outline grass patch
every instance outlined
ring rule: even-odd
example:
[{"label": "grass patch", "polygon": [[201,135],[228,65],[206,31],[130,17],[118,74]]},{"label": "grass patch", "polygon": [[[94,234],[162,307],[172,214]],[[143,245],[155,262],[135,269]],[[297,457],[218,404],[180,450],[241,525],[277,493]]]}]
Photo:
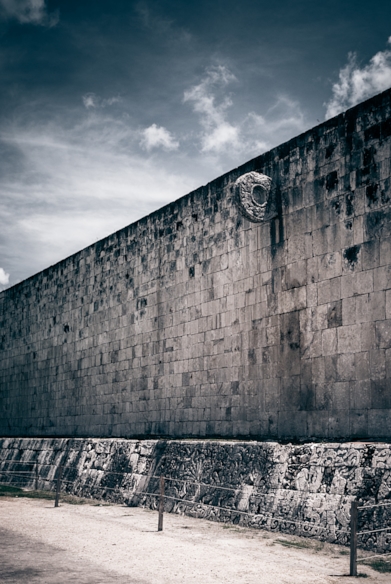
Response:
[{"label": "grass patch", "polygon": [[60,500],[69,504],[76,505],[91,504],[91,500],[87,499],[86,499],[72,495],[67,495],[65,494],[60,496]]},{"label": "grass patch", "polygon": [[[0,497],[27,498],[35,499],[54,500],[55,498],[55,493],[50,491],[46,491],[24,490],[24,489],[7,485],[0,485]],[[60,494],[60,500],[67,503],[76,505],[90,503],[89,500],[78,497],[72,495],[64,494]]]},{"label": "grass patch", "polygon": [[363,562],[362,563],[369,566],[376,571],[383,573],[391,573],[391,561],[384,560],[381,558],[377,558],[379,559],[374,559]]},{"label": "grass patch", "polygon": [[230,524],[224,524],[222,527],[222,529],[230,529],[237,532],[245,532],[245,529],[243,528],[237,527],[236,525]]},{"label": "grass patch", "polygon": [[301,549],[313,549],[317,551],[319,551],[323,549],[324,545],[322,542],[304,541],[293,541],[282,539],[276,539],[275,542],[286,547],[291,547]]},{"label": "grass patch", "polygon": [[55,493],[50,492],[46,491],[28,491],[21,488],[4,485],[0,485],[0,496],[4,496],[18,498],[48,499],[51,500],[55,498]]},{"label": "grass patch", "polygon": [[0,496],[11,496],[19,493],[23,491],[19,488],[6,485],[0,485]]}]

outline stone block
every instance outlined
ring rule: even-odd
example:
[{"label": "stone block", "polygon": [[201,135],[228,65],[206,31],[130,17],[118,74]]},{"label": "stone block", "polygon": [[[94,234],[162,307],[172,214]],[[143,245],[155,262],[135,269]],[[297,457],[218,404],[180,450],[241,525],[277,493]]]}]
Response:
[{"label": "stone block", "polygon": [[350,405],[353,410],[360,410],[369,409],[371,406],[371,381],[368,379],[365,380],[352,382],[350,385]]},{"label": "stone block", "polygon": [[355,358],[355,354],[351,353],[346,354],[337,355],[337,377],[338,381],[346,381],[355,380],[356,378]]},{"label": "stone block", "polygon": [[304,286],[300,288],[294,288],[290,290],[284,291],[278,294],[279,300],[279,304],[280,312],[283,313],[293,312],[302,309],[306,307],[306,287]]},{"label": "stone block", "polygon": [[324,280],[318,283],[318,303],[321,304],[325,304],[329,302],[330,302],[330,280]]},{"label": "stone block", "polygon": [[[318,302],[318,286],[315,284],[307,284],[307,306],[309,307],[313,307],[317,306]],[[318,303],[321,304],[321,302]]]},{"label": "stone block", "polygon": [[288,411],[278,411],[278,433],[279,437],[284,436],[292,438],[299,438],[303,437],[307,435],[307,417],[308,413],[304,411],[298,411],[293,415]]},{"label": "stone block", "polygon": [[327,411],[308,411],[307,414],[307,434],[310,438],[310,436],[320,438],[328,438],[329,434],[329,415]]},{"label": "stone block", "polygon": [[387,264],[389,265],[382,266],[378,268],[374,269],[374,291],[381,291],[386,290],[391,288],[391,264]]},{"label": "stone block", "polygon": [[329,306],[327,305],[321,305],[312,309],[311,310],[311,319],[310,326],[311,330],[322,330],[328,328],[328,324]]},{"label": "stone block", "polygon": [[315,401],[316,409],[322,411],[324,410],[327,411],[331,409],[332,399],[332,389],[329,383],[319,383],[315,385]]},{"label": "stone block", "polygon": [[337,332],[335,328],[330,329],[326,329],[322,330],[322,349],[323,355],[332,355],[337,353]]},{"label": "stone block", "polygon": [[307,266],[305,259],[288,265],[282,269],[282,275],[281,290],[289,290],[295,288],[299,288],[305,286],[307,283]]},{"label": "stone block", "polygon": [[296,376],[284,377],[281,378],[281,386],[280,391],[281,401],[280,406],[281,410],[287,410],[293,412],[303,408],[301,408],[300,376]]},{"label": "stone block", "polygon": [[367,352],[357,353],[355,355],[355,372],[357,380],[366,380],[370,378],[370,354],[367,350]]},{"label": "stone block", "polygon": [[319,257],[318,270],[319,280],[324,280],[334,278],[341,275],[342,268],[341,265],[341,256],[340,252],[335,252],[331,253],[327,253]]},{"label": "stone block", "polygon": [[350,414],[349,410],[340,410],[334,412],[330,415],[329,422],[329,435],[335,438],[347,438],[350,434]]},{"label": "stone block", "polygon": [[388,432],[387,428],[389,428],[391,424],[391,408],[386,409],[372,409],[368,411],[368,435],[373,439],[383,439],[388,436]]},{"label": "stone block", "polygon": [[375,292],[369,295],[370,316],[372,321],[384,320],[387,318],[386,313],[386,294],[383,290],[378,292]]},{"label": "stone block", "polygon": [[318,282],[319,278],[318,273],[318,257],[310,257],[307,261],[307,282],[310,283],[314,284],[314,283]]},{"label": "stone block", "polygon": [[312,236],[313,254],[315,256],[322,256],[328,252],[328,233],[330,228],[329,224],[323,224],[320,228],[314,231]]},{"label": "stone block", "polygon": [[341,297],[342,299],[352,297],[354,294],[354,289],[355,279],[353,274],[349,273],[347,273],[341,277]]},{"label": "stone block", "polygon": [[342,326],[343,322],[342,307],[342,301],[338,300],[329,304],[327,308],[327,324],[328,328],[333,328],[337,327]]},{"label": "stone block", "polygon": [[[386,319],[391,319],[391,290],[387,290],[385,294],[385,316]],[[384,293],[381,292],[380,294],[384,294]]]},{"label": "stone block", "polygon": [[367,322],[371,320],[371,310],[370,295],[366,294],[358,296],[350,300],[355,300],[355,322],[359,323],[362,322]]},{"label": "stone block", "polygon": [[343,410],[348,412],[350,408],[350,383],[346,381],[342,382],[334,382],[331,392],[331,409],[334,413],[334,411],[339,411]]},{"label": "stone block", "polygon": [[287,245],[286,256],[285,261],[280,264],[281,266],[284,263],[290,264],[300,260],[304,260],[312,256],[312,238],[310,234],[302,234],[293,236],[288,240]]},{"label": "stone block", "polygon": [[370,378],[373,380],[383,380],[386,376],[386,372],[385,349],[375,349],[369,352],[369,356]]},{"label": "stone block", "polygon": [[361,351],[361,335],[360,337],[361,330],[360,325],[352,325],[346,326],[338,327],[337,331],[338,341],[338,351],[341,353],[356,353]]},{"label": "stone block", "polygon": [[376,331],[376,341],[379,348],[384,348],[388,349],[391,348],[391,320],[380,321],[375,323]]},{"label": "stone block", "polygon": [[356,297],[351,298],[344,298],[342,301],[342,322],[345,326],[351,324],[356,324]]},{"label": "stone block", "polygon": [[353,409],[350,413],[350,428],[349,435],[353,438],[364,438],[368,437],[368,409],[359,410]]},{"label": "stone block", "polygon": [[371,380],[371,409],[391,409],[391,379]]},{"label": "stone block", "polygon": [[356,275],[354,289],[355,294],[360,294],[371,293],[373,290],[373,270],[369,270],[364,272],[358,272]]},{"label": "stone block", "polygon": [[368,323],[363,323],[361,326],[361,345],[363,351],[368,351],[374,349],[377,345],[376,340],[376,336],[375,323],[370,322]]},{"label": "stone block", "polygon": [[368,241],[362,244],[361,249],[362,256],[361,260],[362,264],[362,268],[364,271],[373,269],[377,268],[380,264],[380,241],[376,239]]}]

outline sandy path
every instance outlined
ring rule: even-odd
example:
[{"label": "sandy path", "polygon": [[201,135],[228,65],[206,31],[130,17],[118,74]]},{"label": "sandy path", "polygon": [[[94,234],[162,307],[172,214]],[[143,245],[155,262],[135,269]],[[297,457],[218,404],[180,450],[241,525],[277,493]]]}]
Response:
[{"label": "sandy path", "polygon": [[[91,583],[166,584],[188,583],[207,584],[307,584],[341,582],[347,584],[358,580],[347,577],[349,558],[345,548],[327,544],[319,551],[319,543],[283,535],[229,526],[202,520],[164,514],[164,532],[157,533],[157,512],[121,506],[74,505],[62,504],[55,510],[52,501],[0,498],[0,548],[7,559],[6,568],[0,580],[7,583],[34,582],[59,584],[67,582]],[[365,565],[358,570],[369,575],[365,582],[390,582],[390,574],[378,574]],[[29,577],[12,576],[12,566],[22,570],[32,570]],[[278,540],[303,543],[311,548],[285,547]]]}]

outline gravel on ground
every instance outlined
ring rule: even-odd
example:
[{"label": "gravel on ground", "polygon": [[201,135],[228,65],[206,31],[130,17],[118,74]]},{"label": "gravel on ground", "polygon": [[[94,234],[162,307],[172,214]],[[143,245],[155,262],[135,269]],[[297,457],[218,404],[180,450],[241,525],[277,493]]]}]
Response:
[{"label": "gravel on ground", "polygon": [[[62,584],[74,582],[80,584],[201,584],[297,584],[352,583],[358,580],[349,577],[349,552],[347,548],[289,535],[245,528],[172,514],[164,514],[164,531],[157,532],[158,514],[154,511],[117,505],[104,505],[94,502],[82,505],[61,504],[57,509],[47,500],[2,497],[0,501],[0,581],[7,584]],[[370,583],[390,583],[390,574],[376,572],[368,566],[359,565],[359,573]]]}]

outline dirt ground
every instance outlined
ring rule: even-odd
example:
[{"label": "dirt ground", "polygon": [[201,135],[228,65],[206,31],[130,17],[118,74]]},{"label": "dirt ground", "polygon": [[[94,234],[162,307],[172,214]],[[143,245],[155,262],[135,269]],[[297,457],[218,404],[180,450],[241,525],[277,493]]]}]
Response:
[{"label": "dirt ground", "polygon": [[[53,501],[2,497],[0,501],[0,581],[4,583],[53,584],[73,583],[84,584],[171,584],[183,583],[212,584],[316,584],[342,582],[346,584],[357,580],[346,576],[349,569],[349,557],[347,548],[296,537],[249,529],[175,515],[164,514],[164,532],[157,532],[157,512],[117,505],[102,506],[95,503],[80,505],[61,503],[59,508],[53,508]],[[368,583],[390,583],[390,574],[374,572],[369,566],[359,565],[359,571]]]}]

